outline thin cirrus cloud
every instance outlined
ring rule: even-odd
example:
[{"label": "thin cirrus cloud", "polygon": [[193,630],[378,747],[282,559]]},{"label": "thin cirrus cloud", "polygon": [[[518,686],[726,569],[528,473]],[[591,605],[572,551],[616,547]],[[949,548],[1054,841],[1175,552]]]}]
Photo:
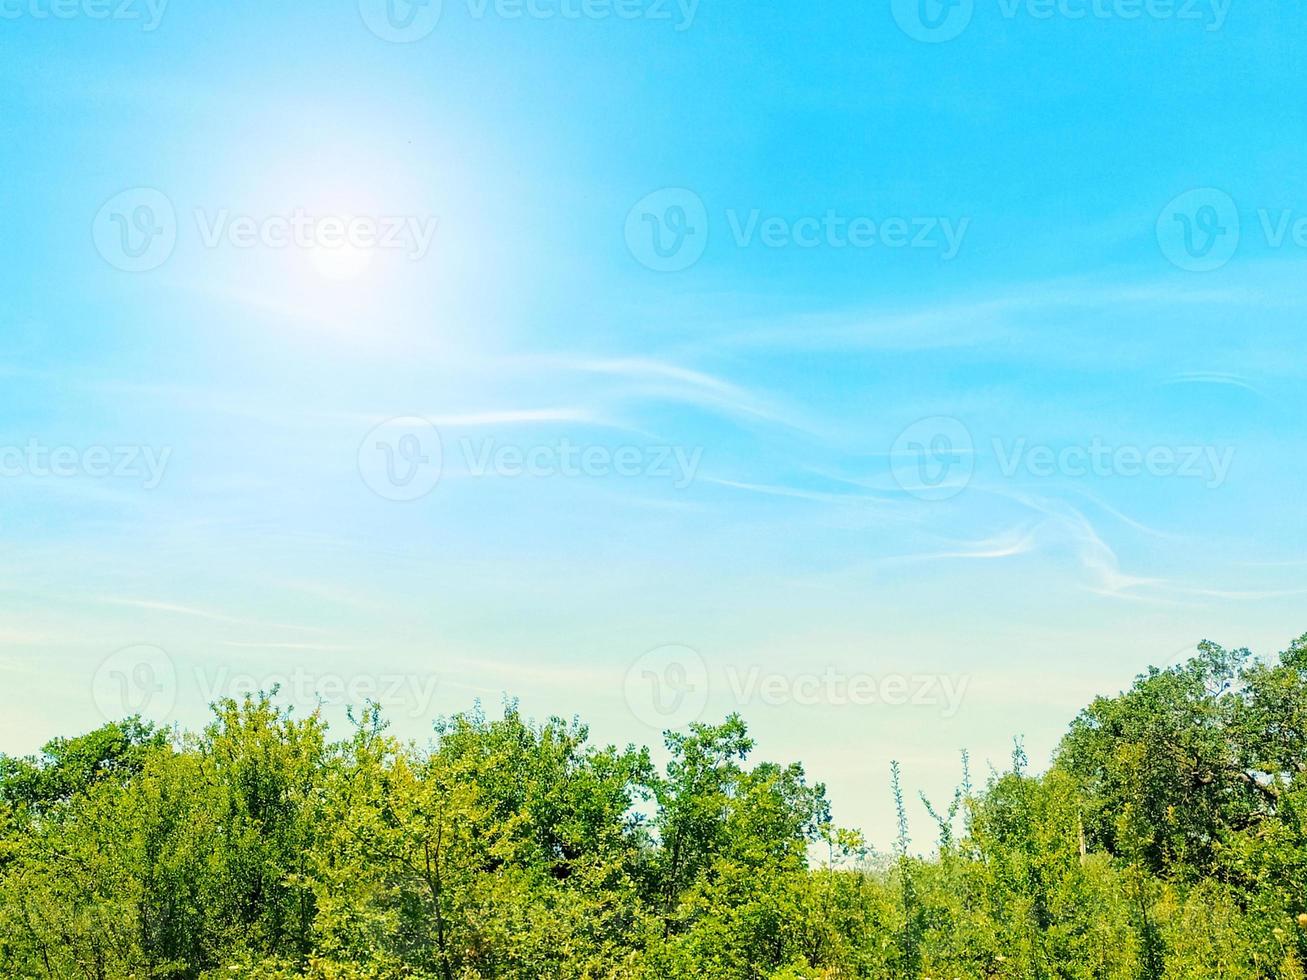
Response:
[{"label": "thin cirrus cloud", "polygon": [[887,498],[858,493],[838,493],[784,485],[750,482],[711,475],[699,478],[703,483],[752,494],[805,501],[821,504],[836,504],[840,505],[866,503],[881,505],[888,503]]},{"label": "thin cirrus cloud", "polygon": [[900,304],[865,310],[798,314],[779,319],[764,318],[701,343],[703,349],[732,348],[826,351],[872,350],[905,351],[962,348],[990,345],[1048,328],[1054,318],[1079,311],[1111,316],[1114,311],[1163,311],[1168,308],[1211,307],[1247,309],[1267,302],[1263,291],[1244,288],[1198,288],[1167,283],[1125,283],[1110,285],[1063,280],[1012,287],[996,295],[918,305]]},{"label": "thin cirrus cloud", "polygon": [[1162,386],[1191,385],[1204,385],[1227,386],[1239,388],[1261,397],[1265,397],[1263,390],[1252,382],[1246,377],[1238,374],[1217,372],[1184,372],[1166,378],[1158,383]]},{"label": "thin cirrus cloud", "polygon": [[1162,604],[1193,604],[1205,599],[1240,601],[1255,601],[1307,594],[1307,589],[1243,589],[1188,583],[1174,577],[1134,574],[1123,571],[1117,553],[1104,539],[1083,512],[1065,503],[1026,498],[1050,518],[1040,529],[1054,539],[1070,542],[1082,568],[1089,577],[1086,587],[1089,591],[1106,597]]},{"label": "thin cirrus cloud", "polygon": [[621,384],[617,391],[605,390],[596,394],[620,403],[640,403],[683,404],[736,420],[765,424],[772,424],[820,438],[824,435],[822,428],[798,409],[781,399],[698,369],[655,358],[616,358],[540,355],[516,360],[517,367],[564,376],[585,375],[615,379]]},{"label": "thin cirrus cloud", "polygon": [[971,560],[989,560],[1009,558],[1031,552],[1037,548],[1038,526],[1012,528],[987,538],[957,543],[955,549],[891,556],[880,560],[885,564],[900,562],[921,562],[956,559]]},{"label": "thin cirrus cloud", "polygon": [[326,630],[316,627],[303,625],[255,621],[213,610],[158,600],[104,595],[92,596],[93,601],[111,605],[123,606],[146,611],[233,625],[312,633],[325,633]]}]

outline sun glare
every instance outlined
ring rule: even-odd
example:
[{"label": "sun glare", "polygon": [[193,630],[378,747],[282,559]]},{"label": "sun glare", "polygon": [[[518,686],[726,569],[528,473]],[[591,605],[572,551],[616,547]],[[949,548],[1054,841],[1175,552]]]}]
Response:
[{"label": "sun glare", "polygon": [[334,247],[319,245],[310,250],[311,263],[321,278],[333,282],[352,282],[359,278],[371,266],[373,259],[373,250],[345,243]]}]

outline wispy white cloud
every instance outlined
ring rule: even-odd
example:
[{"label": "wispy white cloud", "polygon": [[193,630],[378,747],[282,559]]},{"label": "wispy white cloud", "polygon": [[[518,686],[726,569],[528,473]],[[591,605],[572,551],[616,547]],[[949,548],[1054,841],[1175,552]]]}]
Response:
[{"label": "wispy white cloud", "polygon": [[843,494],[772,484],[761,484],[708,476],[699,478],[699,482],[765,495],[806,500],[821,503],[833,503],[846,504],[863,502],[868,503],[883,503],[886,498],[865,494],[847,493]]},{"label": "wispy white cloud", "polygon": [[893,556],[880,560],[885,563],[948,560],[952,559],[971,560],[1002,559],[1030,553],[1038,548],[1038,525],[1024,528],[1012,528],[986,538],[957,543],[957,547],[943,550]]},{"label": "wispy white cloud", "polygon": [[1096,312],[1156,306],[1251,306],[1266,302],[1266,294],[1248,289],[1180,287],[1171,282],[1106,285],[1087,281],[1059,280],[1025,285],[999,295],[917,306],[792,316],[750,322],[707,343],[707,348],[750,348],[810,350],[927,350],[990,344],[1034,326],[1046,327],[1050,315],[1079,311]]},{"label": "wispy white cloud", "polygon": [[93,601],[109,604],[222,623],[245,626],[306,632],[317,633],[326,633],[320,628],[293,624],[271,623],[246,619],[211,610],[168,602],[137,598],[99,595],[92,597]]},{"label": "wispy white cloud", "polygon": [[624,384],[618,391],[598,393],[602,398],[622,403],[656,401],[681,403],[740,420],[769,423],[825,439],[824,429],[804,412],[775,397],[698,369],[655,358],[612,358],[542,355],[519,361],[539,370],[610,377],[621,380]]},{"label": "wispy white cloud", "polygon": [[1238,374],[1217,372],[1186,372],[1176,374],[1161,381],[1160,385],[1165,386],[1188,385],[1208,385],[1237,387],[1248,391],[1260,397],[1264,397],[1263,391],[1246,377]]},{"label": "wispy white cloud", "polygon": [[1176,541],[1184,540],[1185,535],[1161,530],[1145,524],[1129,516],[1114,506],[1097,494],[1081,486],[1069,484],[1066,489],[1087,499],[1095,506],[1127,526],[1148,536],[1165,540]]}]

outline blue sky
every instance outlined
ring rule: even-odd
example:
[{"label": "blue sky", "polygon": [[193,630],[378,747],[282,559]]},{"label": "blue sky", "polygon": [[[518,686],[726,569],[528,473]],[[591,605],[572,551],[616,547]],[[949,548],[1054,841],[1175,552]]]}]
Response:
[{"label": "blue sky", "polygon": [[0,374],[4,570],[0,595],[1,751],[23,752],[131,706],[194,726],[211,697],[275,681],[338,718],[351,697],[380,696],[402,734],[425,739],[432,716],[512,693],[534,714],[582,715],[600,740],[656,742],[660,725],[743,712],[767,756],[802,759],[829,787],[838,818],[889,842],[888,762],[901,758],[907,785],[945,796],[957,778],[957,750],[1002,764],[1014,734],[1043,762],[1079,706],[1209,638],[1271,654],[1307,628],[1303,319],[1307,202],[1302,9],[1154,0],[798,4],[444,0],[443,9],[362,1],[331,6],[14,0],[0,6]]}]

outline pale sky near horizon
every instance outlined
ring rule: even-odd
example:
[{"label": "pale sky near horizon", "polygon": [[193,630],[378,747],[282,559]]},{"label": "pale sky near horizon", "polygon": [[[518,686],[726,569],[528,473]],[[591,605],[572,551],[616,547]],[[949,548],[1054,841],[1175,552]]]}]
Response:
[{"label": "pale sky near horizon", "polygon": [[[515,696],[532,716],[581,716],[599,742],[658,743],[660,726],[742,713],[767,759],[798,759],[829,788],[837,820],[890,844],[889,762],[902,760],[905,787],[945,799],[958,778],[958,749],[1001,767],[1017,734],[1041,766],[1080,706],[1209,639],[1271,655],[1307,629],[1307,530],[1303,518],[1307,406],[1307,129],[1302,9],[1177,0],[985,0],[746,4],[738,0],[470,0],[214,5],[136,0],[0,0],[0,483],[5,561],[0,589],[0,751],[20,754],[133,709],[195,727],[212,698],[278,682],[300,709],[377,696],[402,735],[426,739],[433,716]],[[929,822],[914,804],[915,842],[929,844]]]}]

